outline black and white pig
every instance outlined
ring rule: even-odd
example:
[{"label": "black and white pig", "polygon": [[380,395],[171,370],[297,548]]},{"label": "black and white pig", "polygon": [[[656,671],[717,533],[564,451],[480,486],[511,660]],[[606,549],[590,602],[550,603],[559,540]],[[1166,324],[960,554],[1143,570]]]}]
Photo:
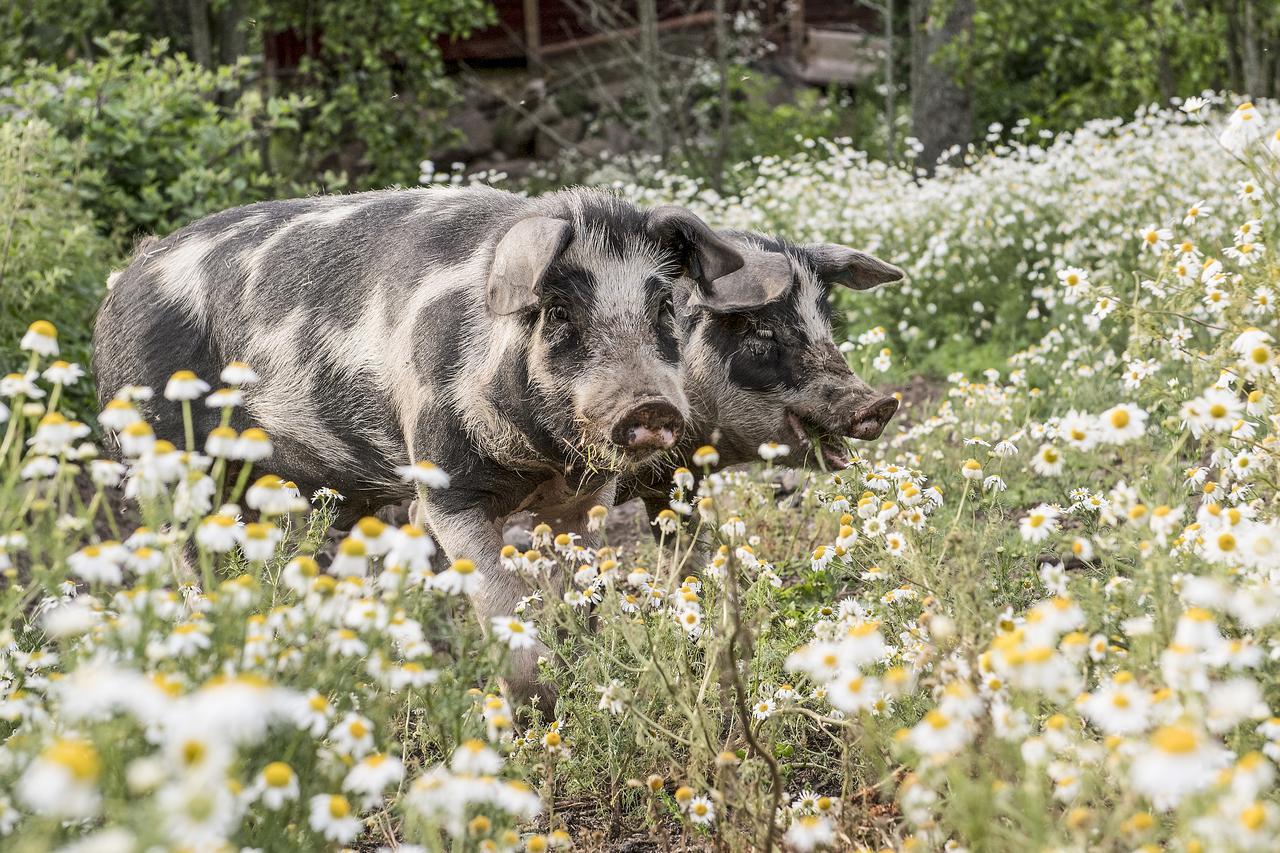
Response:
[{"label": "black and white pig", "polygon": [[748,232],[720,231],[744,255],[745,266],[712,286],[725,290],[717,301],[705,299],[706,290],[687,280],[677,284],[686,392],[691,410],[679,445],[643,469],[624,476],[619,482],[618,501],[643,498],[651,520],[668,505],[672,474],[679,465],[691,467],[693,450],[711,443],[718,451],[720,467],[759,459],[759,446],[772,442],[789,446],[793,452],[781,462],[795,466],[820,464],[839,471],[850,461],[844,438],[876,440],[899,407],[896,398],[876,391],[851,370],[832,337],[830,296],[835,285],[862,291],[903,278],[902,270],[871,255],[837,244],[796,245],[778,238]]},{"label": "black and white pig", "polygon": [[[671,207],[645,212],[608,193],[572,189],[530,199],[484,187],[380,192],[260,203],[212,215],[146,247],[116,279],[95,323],[94,358],[100,400],[107,401],[126,383],[163,387],[173,370],[188,369],[211,381],[230,360],[246,361],[262,378],[246,388],[233,427],[261,426],[271,435],[275,451],[266,466],[305,491],[328,485],[346,495],[340,527],[385,505],[414,497],[414,490],[396,468],[427,459],[451,474],[452,486],[423,493],[418,510],[450,559],[472,559],[485,580],[474,601],[481,623],[511,612],[525,589],[499,563],[502,519],[526,509],[585,534],[587,510],[613,498],[617,473],[632,470],[679,440],[688,410],[673,299],[673,280],[692,275],[694,291],[712,303],[743,300],[730,285],[710,286],[743,264],[739,252],[690,212]],[[158,436],[182,443],[181,408],[158,397],[142,405]],[[536,694],[536,649],[511,661],[506,682],[516,702]],[[201,436],[216,426],[217,413],[197,406]]]}]

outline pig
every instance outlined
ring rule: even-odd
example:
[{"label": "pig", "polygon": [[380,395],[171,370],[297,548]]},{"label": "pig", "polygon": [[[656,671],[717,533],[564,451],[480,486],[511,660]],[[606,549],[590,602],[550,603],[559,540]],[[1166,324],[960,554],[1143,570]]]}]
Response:
[{"label": "pig", "polygon": [[[495,616],[510,614],[525,590],[500,564],[502,521],[511,513],[529,510],[585,535],[587,510],[613,498],[618,473],[635,469],[680,440],[688,414],[672,284],[679,276],[712,305],[743,300],[731,284],[711,287],[744,263],[737,249],[690,212],[673,206],[644,211],[610,194],[575,188],[530,199],[483,186],[380,192],[259,203],[212,215],[146,247],[116,279],[95,321],[94,358],[99,397],[104,403],[128,383],[162,388],[173,371],[186,368],[211,381],[231,359],[249,363],[261,380],[245,387],[232,427],[260,426],[271,436],[275,451],[266,466],[304,491],[330,486],[346,496],[336,527],[416,495],[419,520],[433,532],[449,559],[471,558],[484,579],[473,605],[483,627]],[[511,657],[504,682],[516,704],[555,697],[536,677],[537,648]],[[182,445],[181,406],[158,397],[139,405],[159,436]],[[400,467],[426,459],[453,478],[447,489],[421,489],[406,482]],[[217,425],[218,413],[197,405],[195,430],[202,436]]]},{"label": "pig", "polygon": [[709,303],[690,281],[676,283],[684,293],[680,322],[690,414],[680,443],[648,466],[621,477],[617,495],[619,503],[641,497],[651,521],[667,506],[672,474],[682,464],[701,474],[691,461],[693,450],[708,443],[717,447],[719,468],[758,459],[758,448],[769,441],[790,446],[792,453],[781,461],[796,466],[820,464],[838,471],[850,462],[844,439],[876,440],[897,410],[897,398],[873,390],[849,368],[832,337],[830,292],[837,285],[862,291],[903,278],[903,270],[868,254],[841,245],[826,243],[799,245],[753,232],[719,231],[743,253],[745,266],[713,286],[726,289],[719,301]]}]

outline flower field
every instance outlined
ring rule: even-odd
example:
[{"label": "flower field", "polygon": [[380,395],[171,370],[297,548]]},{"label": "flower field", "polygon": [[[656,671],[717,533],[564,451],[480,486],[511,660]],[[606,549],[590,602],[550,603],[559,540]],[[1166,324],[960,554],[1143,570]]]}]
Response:
[{"label": "flower field", "polygon": [[[148,393],[232,412],[253,366],[229,365],[216,392],[180,374],[164,388],[130,390],[95,417],[64,410],[64,388],[87,381],[80,367],[59,361],[58,329],[38,321],[5,360],[0,455],[0,847],[17,851],[420,849],[451,850],[653,849],[1272,850],[1280,827],[1280,442],[1280,332],[1276,324],[1280,109],[1192,102],[1044,141],[993,131],[992,152],[923,182],[821,141],[803,158],[754,163],[760,177],[744,196],[726,199],[672,175],[622,189],[641,202],[678,201],[719,224],[846,242],[893,260],[909,271],[906,285],[843,303],[849,361],[872,383],[904,379],[921,364],[965,367],[906,410],[842,472],[788,473],[784,446],[763,446],[758,467],[711,474],[692,495],[688,472],[677,473],[658,547],[600,507],[601,549],[540,525],[529,550],[507,549],[503,564],[531,587],[520,610],[481,631],[463,593],[478,582],[470,563],[442,561],[424,531],[366,518],[324,559],[326,523],[339,494],[303,495],[271,475],[270,436],[224,428],[176,447],[155,438],[132,404]],[[505,656],[537,637],[555,652],[543,668],[560,701],[523,719],[501,697],[496,678]],[[448,471],[405,470],[426,488],[449,488]],[[104,457],[101,436],[120,442],[127,467]],[[703,448],[693,464],[714,466],[714,448]]]}]

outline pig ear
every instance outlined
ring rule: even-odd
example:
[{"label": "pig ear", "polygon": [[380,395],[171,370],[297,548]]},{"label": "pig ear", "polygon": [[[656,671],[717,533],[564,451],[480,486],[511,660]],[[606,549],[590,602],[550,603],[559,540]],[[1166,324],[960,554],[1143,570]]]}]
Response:
[{"label": "pig ear", "polygon": [[654,209],[649,213],[648,232],[656,239],[662,242],[676,245],[686,253],[686,273],[702,288],[742,268],[744,260],[736,249],[712,230],[702,219],[686,209],[673,205],[666,205]]},{"label": "pig ear", "polygon": [[563,220],[546,217],[533,217],[517,221],[498,242],[488,277],[486,298],[489,309],[496,315],[508,315],[536,306],[540,300],[542,282],[550,265],[557,259],[569,241],[572,234],[571,224]]},{"label": "pig ear", "polygon": [[867,290],[882,284],[898,281],[904,277],[904,272],[898,267],[870,255],[839,244],[825,243],[808,244],[805,249],[819,277],[827,282],[841,285],[857,290]]},{"label": "pig ear", "polygon": [[740,251],[745,263],[740,269],[711,283],[706,287],[698,287],[690,296],[688,304],[693,307],[701,307],[717,313],[733,312],[753,309],[777,300],[786,293],[792,282],[792,267],[786,256],[780,253],[746,249]]}]

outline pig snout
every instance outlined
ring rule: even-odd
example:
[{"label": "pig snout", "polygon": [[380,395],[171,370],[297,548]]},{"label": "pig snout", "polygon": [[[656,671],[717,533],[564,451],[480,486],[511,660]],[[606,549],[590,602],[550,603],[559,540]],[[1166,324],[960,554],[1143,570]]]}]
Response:
[{"label": "pig snout", "polygon": [[873,440],[879,437],[898,409],[898,400],[891,396],[884,396],[875,399],[855,410],[845,434],[849,437],[862,440]]},{"label": "pig snout", "polygon": [[614,444],[629,451],[642,452],[669,449],[676,443],[684,426],[684,421],[677,407],[664,400],[650,400],[634,407],[621,416],[615,423],[611,431],[611,439]]}]

